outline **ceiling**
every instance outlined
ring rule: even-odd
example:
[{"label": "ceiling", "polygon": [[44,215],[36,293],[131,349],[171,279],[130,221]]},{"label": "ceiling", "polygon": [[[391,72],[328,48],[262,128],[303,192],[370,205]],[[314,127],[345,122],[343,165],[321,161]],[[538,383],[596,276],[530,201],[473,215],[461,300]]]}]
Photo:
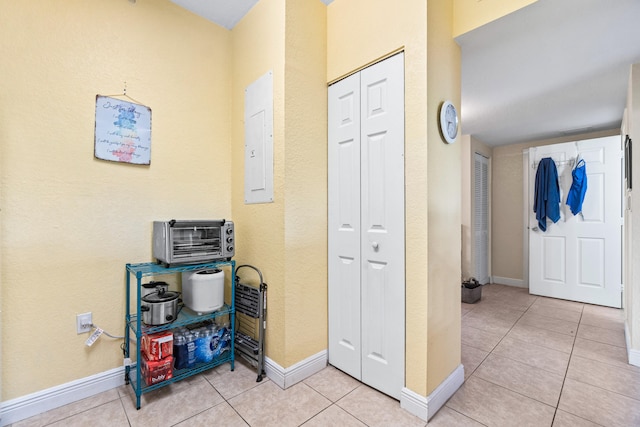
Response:
[{"label": "ceiling", "polygon": [[[640,63],[640,0],[539,0],[531,5],[456,38],[462,52],[462,103],[460,107],[462,131],[491,146],[564,136],[619,127],[626,101],[629,68],[632,63]],[[170,0],[184,8],[228,29],[232,29],[259,0]],[[334,0],[321,0],[327,4]]]},{"label": "ceiling", "polygon": [[223,27],[231,30],[242,18],[259,0],[170,0],[174,3]]},{"label": "ceiling", "polygon": [[461,113],[462,133],[469,134],[491,146],[572,135],[599,130],[619,128],[626,101],[630,65],[640,62],[640,0],[539,0],[529,6],[461,36],[456,39],[462,49],[462,98]]},{"label": "ceiling", "polygon": [[[174,3],[190,11],[227,29],[231,30],[259,0],[170,0]],[[334,0],[320,0],[325,4],[329,4]]]}]

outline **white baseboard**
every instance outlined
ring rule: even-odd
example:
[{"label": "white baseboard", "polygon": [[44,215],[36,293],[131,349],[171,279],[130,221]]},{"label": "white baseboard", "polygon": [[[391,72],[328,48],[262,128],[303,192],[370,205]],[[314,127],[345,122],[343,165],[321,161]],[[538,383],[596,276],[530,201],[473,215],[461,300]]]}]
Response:
[{"label": "white baseboard", "polygon": [[265,371],[268,378],[282,388],[285,389],[303,380],[325,368],[328,362],[327,350],[322,351],[303,360],[295,364],[288,368],[284,368],[270,358],[265,357]]},{"label": "white baseboard", "polygon": [[528,285],[524,280],[520,279],[516,279],[497,276],[492,276],[491,284],[492,283],[493,283],[511,286],[524,288],[528,288]]},{"label": "white baseboard", "polygon": [[640,367],[640,350],[630,349],[629,348],[628,353],[629,364],[639,367]]},{"label": "white baseboard", "polygon": [[2,402],[0,410],[0,425],[4,426],[83,399],[118,387],[124,384],[124,366],[97,374],[44,390],[14,399]]},{"label": "white baseboard", "polygon": [[425,397],[414,392],[406,388],[402,389],[400,404],[403,409],[424,420],[428,421],[447,401],[459,388],[464,383],[464,366],[460,364],[429,396]]},{"label": "white baseboard", "polygon": [[[2,402],[0,408],[0,426],[4,426],[83,399],[115,388],[124,384],[124,367],[119,367],[111,370],[14,399]],[[283,389],[295,384],[318,372],[327,366],[327,351],[324,350],[286,369],[267,357],[265,359],[265,370],[268,377]]]},{"label": "white baseboard", "polygon": [[632,365],[640,367],[640,350],[632,349],[631,346],[631,341],[630,334],[627,322],[625,320],[625,337],[628,356],[628,363]]}]

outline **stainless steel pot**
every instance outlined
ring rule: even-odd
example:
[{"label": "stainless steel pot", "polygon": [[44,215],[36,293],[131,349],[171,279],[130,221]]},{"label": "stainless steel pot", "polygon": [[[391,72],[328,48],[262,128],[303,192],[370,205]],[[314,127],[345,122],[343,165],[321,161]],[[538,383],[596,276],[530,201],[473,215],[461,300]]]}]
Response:
[{"label": "stainless steel pot", "polygon": [[157,326],[172,322],[177,318],[178,310],[179,292],[167,291],[162,288],[141,298],[142,302],[141,306],[142,316],[142,321],[146,324],[152,326]]},{"label": "stainless steel pot", "polygon": [[159,290],[162,288],[165,292],[168,291],[169,285],[167,282],[161,281],[151,281],[151,282],[143,284],[142,285],[141,293],[141,297],[143,297]]}]

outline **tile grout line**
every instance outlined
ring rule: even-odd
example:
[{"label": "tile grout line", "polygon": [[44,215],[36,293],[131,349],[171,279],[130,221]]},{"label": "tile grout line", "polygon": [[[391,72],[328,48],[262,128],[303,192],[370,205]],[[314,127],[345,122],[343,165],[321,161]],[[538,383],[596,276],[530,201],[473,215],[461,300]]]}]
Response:
[{"label": "tile grout line", "polygon": [[[557,402],[555,407],[554,414],[552,422],[552,426],[557,414],[564,389],[565,384],[567,377],[568,371],[571,364],[571,360],[573,356],[573,353],[581,320],[584,312],[584,306],[583,304],[580,314],[580,318],[578,322],[578,326],[576,329],[576,333],[574,337],[572,342],[571,351],[569,355],[569,359],[565,371]],[[576,414],[571,414],[574,415]]]},{"label": "tile grout line", "polygon": [[[482,422],[475,419],[453,408],[449,407],[445,405],[448,409],[458,414],[479,424],[483,426],[488,427],[487,424],[482,423]],[[427,422],[427,427],[428,427],[428,423]]]},{"label": "tile grout line", "polygon": [[[560,395],[558,399],[558,403],[554,415],[554,422],[558,409],[559,411],[559,404],[564,390],[564,386],[566,381],[569,368],[571,361],[573,357],[573,351],[575,346],[575,342],[577,338],[577,331],[573,343],[569,361],[564,377]],[[622,396],[626,395],[622,394],[583,382],[576,379],[571,380],[594,387],[604,391],[606,391]],[[570,412],[566,412],[575,417],[597,425],[602,425],[592,420],[587,419],[579,415]],[[581,356],[575,356],[577,357],[581,357],[588,360],[593,360],[597,362],[605,364],[609,366],[616,367],[605,362],[601,362],[597,360],[588,358]],[[584,311],[585,304],[583,307],[578,325],[579,327],[582,323],[582,318]],[[599,341],[589,340],[585,338],[580,338],[590,341],[595,342]],[[612,345],[607,343],[600,343],[603,344]]]},{"label": "tile grout line", "polygon": [[[566,353],[560,350],[536,343],[532,343],[513,337],[511,339],[532,345],[538,346],[550,350],[566,354],[569,354],[569,360],[570,360],[577,335],[577,333],[580,322],[580,319],[577,324],[575,335],[567,334],[532,325],[524,325],[537,329],[562,335],[573,337],[572,352]],[[531,303],[519,318],[515,322],[509,330],[490,352],[491,354],[495,349],[516,325],[535,303],[544,297],[536,296],[535,301]],[[546,372],[557,375],[561,375],[556,372],[528,364],[507,356],[500,355],[498,356],[503,357],[513,361],[523,363],[529,366],[540,369]],[[557,320],[566,320],[547,316],[537,315],[536,316]],[[581,317],[584,304],[580,311]],[[566,368],[565,370],[565,377],[566,375]],[[559,309],[558,307],[553,309]],[[567,364],[567,370],[568,368],[568,362]]]},{"label": "tile grout line", "polygon": [[[536,296],[536,300],[528,306],[526,310],[521,314],[511,327],[502,337],[498,342],[483,360],[469,376],[470,379],[475,372],[494,351],[500,344],[518,322],[525,314],[529,309],[529,308],[540,298]],[[504,386],[482,378],[475,376],[473,377],[487,382],[508,391],[519,395],[525,398],[530,399],[539,403],[547,406],[553,409],[553,406],[534,398],[528,396],[520,392],[512,390],[509,388]],[[555,417],[555,413],[557,410],[557,406],[554,410],[554,416],[552,420],[552,424]],[[473,419],[475,418],[468,417],[479,423],[480,421]],[[505,357],[507,359],[514,360],[510,358]],[[500,357],[504,357],[505,356],[501,356],[497,355]],[[449,408],[453,410],[453,408]]]},{"label": "tile grout line", "polygon": [[[507,336],[519,321],[529,309],[533,303],[527,307],[527,308],[514,322],[512,326],[509,329],[492,349],[487,356],[488,358],[489,354],[493,354],[494,351]],[[538,298],[539,297],[536,297],[536,302]],[[485,361],[483,360],[484,361],[480,363],[482,363]],[[478,367],[480,366],[479,364]]]},{"label": "tile grout line", "polygon": [[360,384],[356,387],[347,393],[335,402],[333,404],[363,424],[367,427],[371,427],[355,415],[350,412],[345,408],[339,405],[338,406],[338,402],[354,392],[356,390],[364,385],[366,386],[364,383],[360,382]]},{"label": "tile grout line", "polygon": [[[533,400],[542,404],[553,408],[553,406],[547,403],[526,395],[518,391],[512,390],[504,385],[498,384],[492,381],[482,378],[476,376],[476,378],[486,381],[496,386],[517,394],[526,398]],[[514,324],[493,349],[474,370],[474,373],[486,359],[490,354],[493,354],[493,352],[520,319],[527,312],[529,308],[513,323]],[[536,367],[527,364],[511,358],[505,356],[497,355],[499,357],[503,357],[510,360],[517,362],[522,363],[528,366],[536,368]],[[553,374],[560,375],[553,372],[540,368],[537,368]],[[555,418],[555,413],[557,410],[557,404],[554,411],[554,420]],[[563,385],[564,383],[564,376],[563,378]],[[532,303],[529,307],[534,304]],[[540,346],[546,348],[548,347]],[[568,363],[567,368],[568,370]],[[566,370],[565,375],[566,377]],[[574,339],[575,342],[575,336]]]},{"label": "tile grout line", "polygon": [[[530,325],[535,328],[548,331],[553,333],[572,337],[570,351],[566,352],[562,351],[542,345],[537,342],[528,343],[565,354],[568,358],[564,373],[552,372],[543,368],[539,368],[558,376],[563,377],[555,407],[544,402],[539,402],[554,408],[552,422],[555,422],[564,391],[569,369],[574,356],[580,357],[574,354],[578,336],[578,332],[581,326],[592,326],[598,328],[615,330],[612,328],[602,328],[596,325],[589,325],[585,323],[587,312],[586,310],[587,304],[581,304],[579,310],[572,310],[580,315],[575,326],[575,333],[568,334],[538,326],[534,324]],[[496,355],[495,351],[504,340],[506,336],[510,333],[526,314],[536,314],[531,311],[533,306],[540,306],[541,297],[535,299],[518,318],[492,349],[487,354],[471,373],[465,382],[471,377],[481,379],[476,374],[478,368],[486,361],[490,354]],[[550,316],[543,316],[537,313],[536,316],[546,317],[551,320],[555,319],[563,321],[569,320],[562,318],[558,312],[562,311],[564,307],[550,306],[545,306],[554,315]],[[596,359],[592,359],[584,355],[585,359],[593,360],[599,363],[619,369],[624,370],[624,368],[613,364],[609,361],[603,361]],[[583,340],[613,347],[617,347],[607,342],[596,341],[580,337]],[[595,386],[604,391],[609,391],[622,397],[628,397],[633,398],[622,393]],[[579,415],[568,412],[571,416],[600,425]],[[475,307],[467,311],[462,318],[474,312],[478,313]],[[488,381],[491,383],[506,390],[513,391],[507,387]],[[470,348],[476,349],[479,351],[485,351],[472,345],[466,344]],[[504,355],[503,357],[519,362],[519,360]],[[526,397],[531,398],[521,393],[513,392]],[[449,407],[449,409],[459,413],[454,409]]]},{"label": "tile grout line", "polygon": [[[508,334],[515,325],[529,309],[533,303],[531,303],[523,313],[515,321],[513,325],[509,329],[500,339],[496,344],[487,354],[482,360],[474,369],[469,375],[468,378],[472,376],[482,364],[493,352],[500,344],[503,340]],[[469,346],[478,350],[483,351],[485,350],[480,349],[475,348],[477,347]],[[466,315],[473,311],[476,307],[465,314]],[[538,297],[536,297],[537,302]],[[502,292],[497,292],[500,293]],[[478,328],[473,328],[476,329]]]},{"label": "tile grout line", "polygon": [[[579,379],[572,379],[572,380],[588,386],[596,388],[605,392],[611,393],[619,396],[628,398],[640,402],[640,399],[612,390],[596,385],[582,381]],[[596,359],[592,359],[583,355],[575,355],[575,357],[580,358],[608,366],[609,367],[623,371],[635,372],[634,371],[621,366],[616,365],[603,361]],[[616,345],[595,340],[581,337],[582,340],[588,341],[613,347],[624,348]],[[586,326],[594,327],[598,327],[597,326],[586,324]],[[571,358],[573,358],[573,346],[572,348]],[[614,330],[615,329],[601,328],[600,329]],[[575,414],[571,414],[583,419],[585,419]],[[579,324],[580,326],[582,324],[582,320],[581,320]],[[575,338],[574,340],[574,347],[575,345]],[[578,338],[576,333],[576,339]],[[589,420],[587,421],[594,422]],[[568,367],[567,372],[568,374]],[[565,378],[566,380],[566,373]],[[564,388],[564,381],[563,386]]]},{"label": "tile grout line", "polygon": [[[606,365],[610,367],[617,368],[628,371],[640,374],[640,370],[631,369],[627,367],[620,366],[604,360],[596,359],[589,357],[585,355],[575,355],[578,357],[599,363]],[[611,346],[611,347],[622,348],[614,345],[581,337],[579,337],[583,340],[593,343],[601,344]],[[626,361],[625,363],[629,366],[635,367],[633,365],[629,365]]]},{"label": "tile grout line", "polygon": [[131,419],[130,419],[125,407],[124,408],[123,396],[120,396],[119,391],[118,393],[119,399],[118,399],[123,412],[124,412],[125,417],[129,426],[130,427],[132,427],[132,424]]},{"label": "tile grout line", "polygon": [[[229,401],[230,400],[239,396],[261,385],[266,383],[261,382],[248,389],[243,391],[237,395],[233,396],[228,399],[219,391],[217,389],[205,375],[203,375],[204,378],[212,387],[222,398],[232,409],[247,425],[251,427],[251,425],[236,409]],[[236,368],[234,362],[234,370],[230,372],[235,372]],[[216,406],[215,404],[212,408]]]}]

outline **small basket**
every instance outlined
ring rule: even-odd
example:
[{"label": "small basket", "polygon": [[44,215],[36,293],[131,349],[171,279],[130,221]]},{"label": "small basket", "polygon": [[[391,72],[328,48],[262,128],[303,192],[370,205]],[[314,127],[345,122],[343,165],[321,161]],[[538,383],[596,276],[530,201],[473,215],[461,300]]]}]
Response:
[{"label": "small basket", "polygon": [[473,304],[480,300],[481,300],[482,287],[475,278],[462,283],[461,294],[461,299],[463,303]]}]

